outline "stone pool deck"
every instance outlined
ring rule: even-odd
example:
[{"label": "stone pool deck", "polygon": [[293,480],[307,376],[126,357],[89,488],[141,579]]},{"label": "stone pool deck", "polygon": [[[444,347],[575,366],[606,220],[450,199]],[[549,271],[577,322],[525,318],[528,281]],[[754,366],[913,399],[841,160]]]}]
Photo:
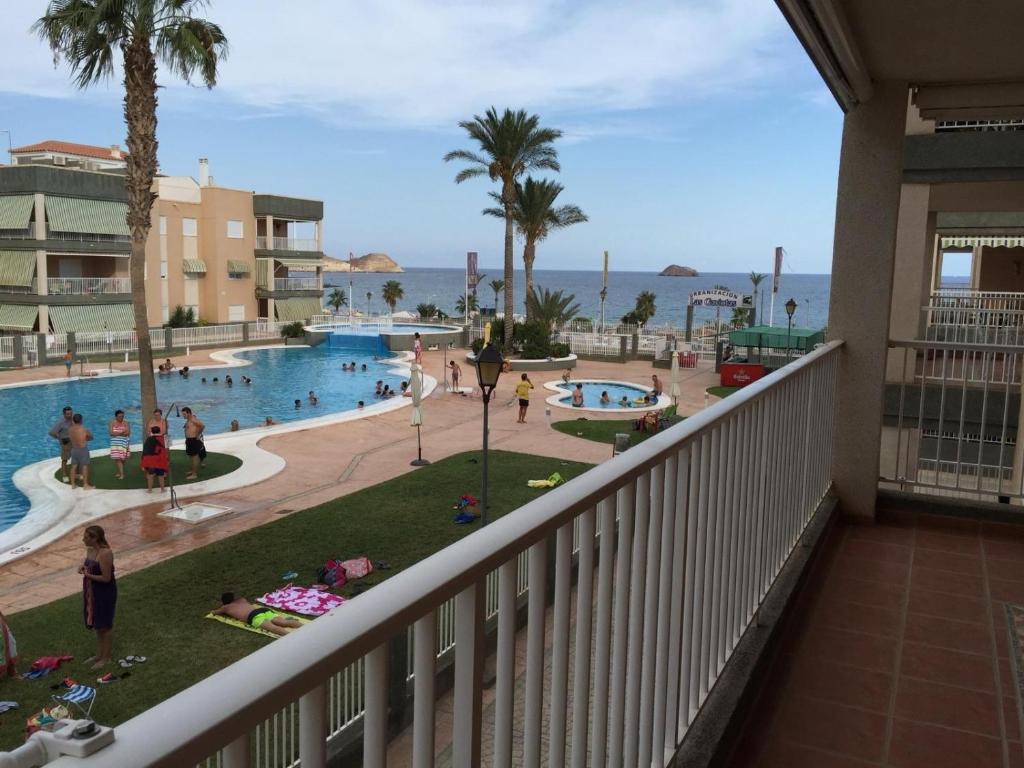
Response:
[{"label": "stone pool deck", "polygon": [[[260,447],[286,459],[286,469],[265,482],[195,499],[232,508],[229,514],[193,525],[158,515],[168,506],[165,501],[111,514],[98,522],[106,528],[115,551],[118,573],[123,575],[289,514],[346,495],[414,470],[408,463],[416,457],[416,433],[409,425],[408,408],[350,422],[269,436],[259,442]],[[565,435],[548,427],[545,415],[543,382],[558,378],[556,374],[534,374],[535,389],[527,424],[517,425],[513,389],[519,375],[503,375],[491,405],[491,448],[597,463],[611,458],[611,446]],[[0,568],[0,606],[5,614],[40,605],[81,590],[80,576],[76,572],[83,558],[80,527],[50,544]],[[459,452],[479,449],[482,425],[482,401],[445,392],[441,385],[424,401],[423,456],[434,461]],[[603,378],[649,384],[651,374],[656,372],[667,387],[668,371],[654,370],[649,360],[626,363],[580,361],[574,378]],[[680,414],[692,414],[705,406],[705,388],[719,382],[706,364],[695,370],[681,370]],[[0,374],[0,384],[64,377],[62,365]],[[208,355],[221,350],[206,350],[173,359],[178,366],[217,365]],[[443,381],[443,353],[425,352],[425,373]],[[462,367],[464,384],[475,383],[475,373],[459,353],[456,358]],[[577,418],[578,412],[552,408],[552,421]],[[587,413],[587,419],[622,418],[616,414]],[[119,370],[133,370],[133,364],[114,365]]]}]

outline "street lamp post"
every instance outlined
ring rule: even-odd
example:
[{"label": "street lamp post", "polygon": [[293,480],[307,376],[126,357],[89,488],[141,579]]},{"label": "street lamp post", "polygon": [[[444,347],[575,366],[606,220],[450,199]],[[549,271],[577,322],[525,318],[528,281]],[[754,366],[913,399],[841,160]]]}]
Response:
[{"label": "street lamp post", "polygon": [[785,303],[785,310],[788,318],[787,335],[786,361],[789,362],[791,355],[791,333],[793,316],[797,307],[797,303],[792,297]]},{"label": "street lamp post", "polygon": [[106,324],[104,324],[105,335],[108,348],[108,373],[112,373],[112,346],[113,336],[112,332],[108,329]]},{"label": "street lamp post", "polygon": [[607,288],[603,287],[600,292],[601,312],[601,320],[600,331],[603,335],[605,326],[605,302],[607,294]]},{"label": "street lamp post", "polygon": [[487,494],[488,480],[488,414],[490,397],[497,384],[504,360],[502,354],[489,343],[476,355],[476,369],[478,382],[483,398],[483,429],[481,495],[481,527],[486,526],[488,519]]}]

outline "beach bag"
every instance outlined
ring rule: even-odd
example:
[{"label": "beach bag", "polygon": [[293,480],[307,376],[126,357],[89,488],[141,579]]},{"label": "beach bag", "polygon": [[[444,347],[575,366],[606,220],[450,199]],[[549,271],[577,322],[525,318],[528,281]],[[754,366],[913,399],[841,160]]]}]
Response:
[{"label": "beach bag", "polygon": [[348,578],[346,570],[341,560],[328,559],[324,564],[317,572],[317,583],[323,584],[329,587],[343,587],[347,582]]},{"label": "beach bag", "polygon": [[368,575],[373,569],[372,563],[365,556],[344,561],[342,565],[349,580],[362,578]]}]

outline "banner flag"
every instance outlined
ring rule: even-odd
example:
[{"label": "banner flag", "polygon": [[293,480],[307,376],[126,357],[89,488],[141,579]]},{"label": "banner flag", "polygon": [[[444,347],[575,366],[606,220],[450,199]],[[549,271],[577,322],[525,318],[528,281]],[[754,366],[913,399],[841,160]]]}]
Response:
[{"label": "banner flag", "polygon": [[781,246],[775,248],[775,255],[773,277],[773,283],[772,294],[778,293],[784,250]]},{"label": "banner flag", "polygon": [[603,270],[602,285],[602,289],[607,289],[608,265],[608,251],[604,251],[603,256]]},{"label": "banner flag", "polygon": [[475,294],[478,283],[478,274],[477,270],[478,258],[477,252],[467,252],[466,280],[467,290]]}]

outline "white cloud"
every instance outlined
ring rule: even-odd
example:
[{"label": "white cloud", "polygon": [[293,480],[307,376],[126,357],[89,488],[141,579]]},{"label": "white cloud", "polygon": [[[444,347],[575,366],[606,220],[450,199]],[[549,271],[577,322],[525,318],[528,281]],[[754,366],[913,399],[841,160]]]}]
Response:
[{"label": "white cloud", "polygon": [[[773,4],[760,0],[653,0],[641,3],[567,0],[526,0],[498,3],[485,0],[393,0],[389,2],[236,0],[211,4],[206,14],[224,27],[232,48],[223,68],[216,95],[244,106],[247,116],[299,111],[339,124],[405,127],[446,127],[491,105],[511,105],[584,118],[669,104],[757,84],[778,73],[788,30]],[[43,3],[19,2],[5,9],[5,45],[0,48],[0,90],[61,98],[74,94],[64,65],[55,71],[47,47],[27,31]],[[194,100],[173,84],[162,100],[186,107]],[[116,83],[103,97],[112,99],[119,91]]]}]

